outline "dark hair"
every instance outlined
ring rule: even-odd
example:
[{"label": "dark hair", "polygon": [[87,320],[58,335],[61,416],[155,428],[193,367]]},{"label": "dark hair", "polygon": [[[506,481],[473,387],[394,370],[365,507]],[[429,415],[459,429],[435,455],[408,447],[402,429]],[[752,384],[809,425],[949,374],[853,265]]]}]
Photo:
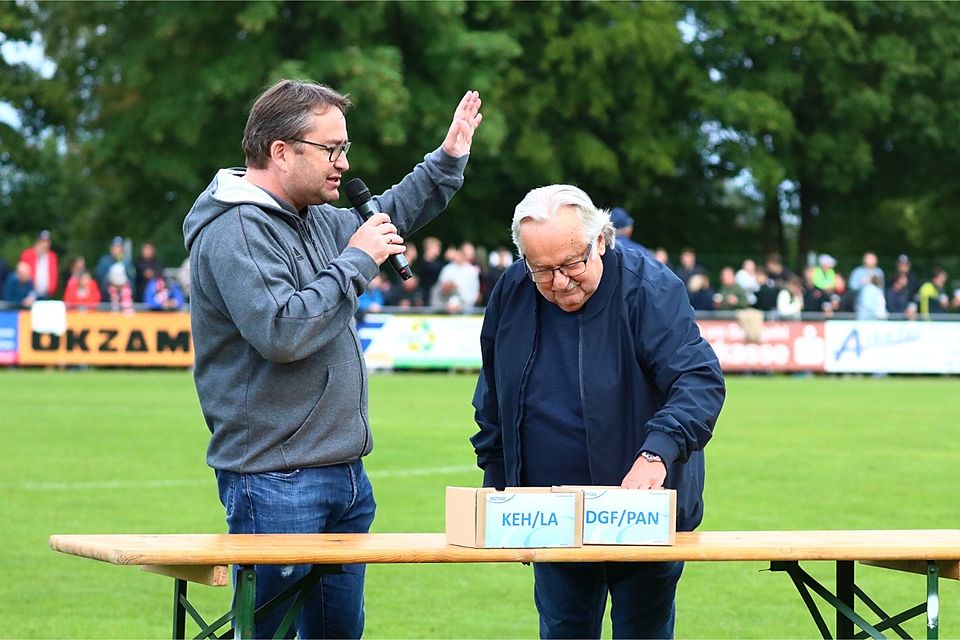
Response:
[{"label": "dark hair", "polygon": [[270,156],[270,146],[276,140],[291,140],[305,136],[312,122],[310,116],[318,108],[322,113],[334,106],[344,113],[352,104],[348,97],[325,85],[309,81],[281,80],[262,93],[256,100],[251,108],[243,135],[242,146],[248,168],[264,169]]}]

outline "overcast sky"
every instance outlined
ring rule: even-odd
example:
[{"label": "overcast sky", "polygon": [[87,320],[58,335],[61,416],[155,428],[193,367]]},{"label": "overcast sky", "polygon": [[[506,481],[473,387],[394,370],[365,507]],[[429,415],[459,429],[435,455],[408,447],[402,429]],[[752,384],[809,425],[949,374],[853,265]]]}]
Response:
[{"label": "overcast sky", "polygon": [[[42,44],[39,35],[35,34],[31,43],[8,41],[0,32],[0,54],[9,64],[25,63],[40,71],[44,77],[51,77],[55,68],[53,63],[44,57]],[[5,102],[0,99],[0,121],[10,124],[15,127],[19,127],[20,122],[15,111]]]}]

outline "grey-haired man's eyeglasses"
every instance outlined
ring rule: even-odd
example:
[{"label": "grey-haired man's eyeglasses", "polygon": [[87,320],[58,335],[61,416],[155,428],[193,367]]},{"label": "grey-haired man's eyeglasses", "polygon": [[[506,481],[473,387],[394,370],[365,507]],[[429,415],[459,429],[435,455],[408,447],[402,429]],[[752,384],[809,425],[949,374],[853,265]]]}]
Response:
[{"label": "grey-haired man's eyeglasses", "polygon": [[329,160],[331,163],[335,162],[343,155],[347,154],[351,146],[351,142],[349,141],[335,145],[328,145],[301,139],[293,139],[294,142],[298,142],[318,147],[329,152]]},{"label": "grey-haired man's eyeglasses", "polygon": [[568,278],[575,277],[583,274],[586,270],[595,242],[591,240],[582,259],[553,268],[531,270],[528,263],[524,260],[528,275],[535,283],[542,284],[552,282],[555,277],[555,273],[558,271]]}]

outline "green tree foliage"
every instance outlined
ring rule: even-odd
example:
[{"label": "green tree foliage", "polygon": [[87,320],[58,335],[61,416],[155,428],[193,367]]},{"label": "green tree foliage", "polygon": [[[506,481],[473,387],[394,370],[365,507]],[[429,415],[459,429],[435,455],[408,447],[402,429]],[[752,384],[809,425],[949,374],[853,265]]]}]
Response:
[{"label": "green tree foliage", "polygon": [[701,123],[696,100],[707,81],[681,39],[677,24],[683,15],[681,5],[670,3],[524,3],[501,5],[487,17],[487,25],[512,35],[524,52],[494,88],[495,108],[504,112],[510,135],[496,163],[485,165],[492,177],[476,192],[490,204],[503,198],[491,198],[498,184],[512,204],[532,187],[555,182],[569,182],[581,186],[602,206],[624,205],[636,218],[636,239],[652,246],[682,242],[732,247],[739,242],[731,210],[723,207],[723,189],[703,173]]},{"label": "green tree foliage", "polygon": [[[30,78],[34,87],[50,86],[49,100],[10,95],[25,116],[51,128],[43,114],[68,113],[54,134],[84,166],[84,188],[57,206],[70,210],[70,236],[108,238],[118,233],[176,242],[184,213],[218,168],[243,164],[239,143],[250,102],[261,90],[280,77],[317,78],[353,96],[358,115],[350,119],[355,152],[351,156],[354,172],[375,186],[387,187],[441,140],[455,104],[472,79],[464,69],[496,70],[507,42],[498,34],[469,33],[461,24],[462,5],[403,3],[306,3],[254,2],[142,3],[94,2],[90,3],[43,3],[31,6],[29,16],[17,7],[24,33],[42,32],[47,54],[57,66],[53,79]],[[19,153],[10,159],[26,182],[31,171],[27,156]],[[417,75],[411,76],[405,46],[424,58]],[[487,141],[496,139],[497,118],[493,117]]]},{"label": "green tree foliage", "polygon": [[[32,78],[22,86],[43,87],[42,98],[9,94],[37,133],[53,136],[68,152],[48,178],[60,182],[70,173],[67,161],[83,167],[69,192],[34,204],[67,211],[70,236],[106,239],[117,233],[168,240],[177,238],[182,216],[218,167],[243,164],[238,144],[249,103],[262,88],[281,76],[319,79],[351,95],[357,108],[349,117],[352,171],[377,189],[390,185],[440,141],[455,103],[467,88],[479,89],[485,101],[485,120],[469,171],[469,186],[430,231],[454,240],[470,237],[485,242],[505,242],[513,204],[530,188],[553,181],[577,182],[604,205],[626,204],[642,221],[643,235],[650,242],[668,242],[685,227],[690,242],[730,228],[715,187],[700,174],[699,131],[692,96],[702,78],[677,33],[680,5],[662,3],[303,3],[268,1],[171,3],[138,2],[44,3],[3,8],[17,14],[20,38],[39,31],[57,71],[52,79]],[[30,163],[17,151],[11,165],[31,174]]]},{"label": "green tree foliage", "polygon": [[[55,70],[50,78],[23,64],[0,63],[0,97],[17,109],[22,127],[0,126],[0,219],[5,237],[28,237],[40,227],[52,228],[69,252],[98,253],[115,234],[157,241],[169,261],[178,258],[182,217],[219,167],[243,165],[239,143],[249,105],[260,91],[280,77],[314,78],[350,94],[351,175],[360,176],[375,190],[387,188],[441,141],[455,103],[469,87],[482,92],[485,117],[468,171],[468,184],[428,232],[452,241],[469,238],[488,245],[506,243],[513,206],[529,188],[559,181],[579,184],[602,206],[624,205],[637,219],[635,238],[649,245],[694,245],[704,253],[757,254],[763,245],[801,255],[809,249],[858,253],[868,242],[879,251],[949,250],[960,236],[956,216],[945,216],[957,203],[955,140],[960,117],[959,12],[941,3],[597,2],[412,2],[312,3],[260,0],[245,2],[25,2],[0,4],[0,42],[29,41],[38,33]],[[780,224],[785,213],[802,219],[799,249],[788,248]]]},{"label": "green tree foliage", "polygon": [[698,59],[712,75],[716,89],[705,96],[705,111],[726,128],[727,135],[715,137],[711,147],[732,170],[749,169],[762,195],[767,219],[765,249],[784,249],[784,238],[774,236],[781,213],[797,214],[801,222],[797,248],[788,252],[801,258],[810,250],[857,252],[867,248],[895,253],[912,248],[946,250],[936,239],[957,236],[956,218],[944,229],[942,214],[955,207],[957,190],[942,181],[955,169],[957,155],[944,146],[957,135],[958,56],[960,52],[960,15],[949,3],[841,2],[763,3],[706,3],[690,5],[697,32],[693,47]]},{"label": "green tree foliage", "polygon": [[[70,120],[70,114],[64,112],[65,100],[57,85],[43,80],[39,71],[24,63],[9,63],[0,55],[0,98],[10,107],[18,107],[19,126],[0,121],[0,230],[0,256],[9,256],[12,262],[23,247],[31,243],[37,229],[58,227],[67,221],[61,200],[83,181],[75,171],[79,168],[63,153],[62,138],[65,123]],[[34,40],[31,17],[26,7],[11,2],[0,6],[0,45],[26,45]]]}]

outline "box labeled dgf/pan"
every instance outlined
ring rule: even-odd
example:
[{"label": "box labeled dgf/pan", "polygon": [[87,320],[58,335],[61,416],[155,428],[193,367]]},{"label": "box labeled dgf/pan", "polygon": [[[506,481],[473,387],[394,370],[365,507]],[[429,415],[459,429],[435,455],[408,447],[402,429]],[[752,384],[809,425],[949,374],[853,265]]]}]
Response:
[{"label": "box labeled dgf/pan", "polygon": [[490,488],[446,487],[446,539],[448,544],[471,547],[500,548],[578,547],[582,544],[582,521],[581,515],[583,497],[581,491],[545,488],[513,488],[500,491]]},{"label": "box labeled dgf/pan", "polygon": [[[575,487],[583,492],[583,544],[607,545],[674,545],[676,532],[676,490],[648,490],[626,489],[619,487]],[[573,487],[560,487],[567,490]]]}]

